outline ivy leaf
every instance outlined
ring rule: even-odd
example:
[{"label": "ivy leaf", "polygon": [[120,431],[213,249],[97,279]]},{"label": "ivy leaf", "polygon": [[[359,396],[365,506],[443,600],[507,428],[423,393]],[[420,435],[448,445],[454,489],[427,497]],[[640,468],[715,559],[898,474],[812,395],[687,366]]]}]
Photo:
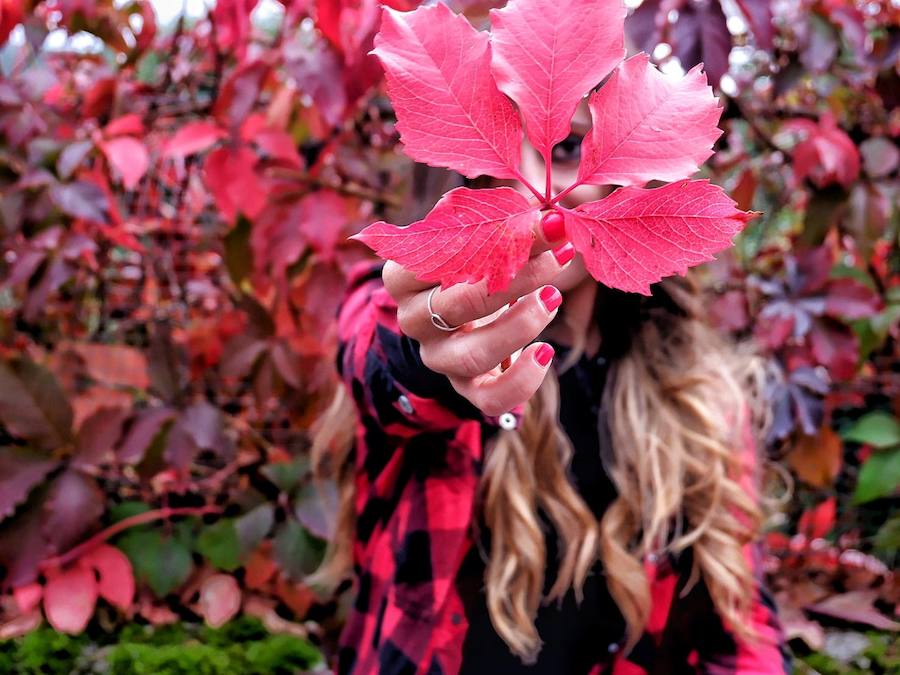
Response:
[{"label": "ivy leaf", "polygon": [[147,583],[157,597],[164,597],[183,583],[191,573],[193,566],[191,552],[181,541],[172,537],[164,537],[157,530],[133,530],[126,532],[116,543],[127,555],[139,579]]},{"label": "ivy leaf", "polygon": [[296,520],[290,519],[282,524],[275,535],[274,544],[274,556],[280,567],[294,580],[301,580],[316,570],[321,563],[325,553],[325,543],[314,537],[301,525]]},{"label": "ivy leaf", "polygon": [[865,415],[855,422],[850,428],[843,432],[842,436],[845,440],[863,444],[867,444],[879,449],[891,448],[900,445],[900,422],[890,414],[880,411],[875,411]]},{"label": "ivy leaf", "polygon": [[585,265],[594,278],[606,285],[627,291],[650,295],[650,285],[671,274],[684,274],[689,267],[712,259],[713,254],[729,246],[733,237],[754,214],[737,210],[733,201],[720,188],[704,180],[682,181],[653,189],[629,187],[620,189],[601,200],[580,205],[568,213],[567,230],[576,248],[583,256]]},{"label": "ivy leaf", "polygon": [[860,504],[884,497],[892,496],[900,486],[900,448],[875,452],[867,459],[860,470],[857,485],[853,499],[854,503]]},{"label": "ivy leaf", "polygon": [[234,519],[222,519],[203,530],[197,540],[197,551],[207,558],[218,569],[225,571],[235,571],[241,564],[241,547]]},{"label": "ivy leaf", "polygon": [[475,282],[486,278],[489,293],[506,287],[520,267],[527,261],[534,237],[532,230],[539,211],[526,198],[511,188],[473,190],[468,188],[457,188],[447,193],[424,219],[402,229],[381,221],[368,227],[353,238],[361,240],[383,257],[394,260],[404,266],[422,281],[439,281],[444,287],[460,282]]},{"label": "ivy leaf", "polygon": [[0,363],[0,420],[10,432],[32,441],[43,448],[54,449],[71,439],[72,433],[73,412],[68,400],[51,372],[26,357],[18,360]]},{"label": "ivy leaf", "polygon": [[18,504],[25,500],[32,489],[37,485],[60,463],[51,457],[25,449],[9,448],[0,448],[0,520],[12,516]]},{"label": "ivy leaf", "polygon": [[722,133],[717,124],[722,110],[699,67],[695,67],[682,78],[675,80],[659,71],[644,53],[639,53],[619,66],[606,85],[591,97],[590,104],[593,126],[584,139],[578,181],[595,184],[642,185],[651,180],[680,180],[694,173],[711,154],[713,144]]},{"label": "ivy leaf", "polygon": [[439,4],[404,14],[385,8],[380,31],[376,36],[374,53],[384,66],[388,91],[397,116],[397,127],[407,154],[417,161],[440,167],[450,168],[470,177],[486,174],[499,178],[515,178],[518,172],[523,134],[516,111],[496,85],[491,72],[491,52],[487,34],[477,32],[464,17],[454,15],[446,5]]},{"label": "ivy leaf", "polygon": [[541,0],[519,0],[491,13],[492,68],[499,88],[515,102],[522,114],[528,139],[546,159],[554,146],[568,136],[572,117],[582,97],[605,77],[624,56],[623,25],[626,11],[622,3],[591,0],[560,0],[549,4]]}]

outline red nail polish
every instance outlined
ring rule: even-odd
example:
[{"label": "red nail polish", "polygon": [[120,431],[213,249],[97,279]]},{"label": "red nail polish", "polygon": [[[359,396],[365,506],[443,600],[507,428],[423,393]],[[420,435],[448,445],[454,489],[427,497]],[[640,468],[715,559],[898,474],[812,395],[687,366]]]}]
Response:
[{"label": "red nail polish", "polygon": [[566,244],[556,249],[554,249],[553,254],[560,266],[564,266],[573,259],[575,252],[574,246],[570,243],[566,243]]},{"label": "red nail polish", "polygon": [[547,311],[551,313],[559,307],[562,301],[562,296],[558,289],[551,285],[547,285],[540,292],[540,298]]},{"label": "red nail polish", "polygon": [[555,353],[553,347],[548,344],[544,343],[536,350],[534,358],[541,367],[545,367],[549,364]]},{"label": "red nail polish", "polygon": [[547,241],[551,242],[563,239],[566,235],[565,228],[565,221],[563,215],[557,211],[551,211],[544,215],[541,222],[542,231]]}]

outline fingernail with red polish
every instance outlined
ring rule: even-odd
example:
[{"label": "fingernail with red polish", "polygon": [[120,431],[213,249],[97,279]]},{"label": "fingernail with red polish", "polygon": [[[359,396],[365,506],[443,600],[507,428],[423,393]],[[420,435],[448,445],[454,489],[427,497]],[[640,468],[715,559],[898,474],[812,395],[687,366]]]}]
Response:
[{"label": "fingernail with red polish", "polygon": [[562,301],[562,296],[558,289],[551,285],[547,285],[540,292],[540,299],[549,313],[551,313],[559,307]]},{"label": "fingernail with red polish", "polygon": [[570,243],[566,243],[565,245],[553,250],[553,254],[560,266],[564,266],[573,259],[575,252],[574,246]]},{"label": "fingernail with red polish", "polygon": [[544,343],[536,351],[534,357],[536,361],[542,368],[549,364],[555,353],[553,347],[548,344]]},{"label": "fingernail with red polish", "polygon": [[565,236],[565,223],[563,215],[557,211],[551,211],[543,216],[541,224],[542,231],[547,241],[551,242],[563,239]]}]

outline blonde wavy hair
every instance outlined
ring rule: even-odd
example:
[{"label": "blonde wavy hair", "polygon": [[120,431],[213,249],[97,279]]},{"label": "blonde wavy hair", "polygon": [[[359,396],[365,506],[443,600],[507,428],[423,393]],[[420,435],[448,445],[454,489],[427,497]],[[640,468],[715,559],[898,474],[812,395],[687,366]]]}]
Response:
[{"label": "blonde wavy hair", "polygon": [[[762,533],[765,500],[753,498],[740,483],[746,423],[758,431],[767,423],[760,400],[762,364],[753,352],[724,340],[704,319],[696,286],[682,277],[662,281],[659,289],[676,309],[657,307],[642,317],[623,356],[616,359],[604,395],[614,456],[603,461],[619,493],[598,521],[566,476],[573,446],[558,422],[559,400],[558,382],[552,371],[528,405],[519,430],[498,432],[486,449],[479,501],[492,540],[485,576],[487,603],[493,626],[514,653],[525,662],[533,662],[542,644],[534,623],[540,603],[559,599],[571,588],[580,600],[586,577],[599,556],[610,591],[627,623],[626,654],[636,644],[649,619],[652,597],[644,565],[645,556],[693,549],[693,568],[684,595],[703,576],[716,609],[742,639],[761,639],[750,622],[755,580],[743,548]],[[339,480],[341,500],[337,533],[317,580],[344,580],[351,567],[351,548],[354,534],[352,444],[354,408],[344,388],[339,386],[333,403],[319,425],[313,444],[313,461],[318,475]],[[547,552],[538,509],[548,515],[560,538],[562,555],[558,575],[546,597],[542,597]],[[577,361],[577,347],[566,363]]]}]

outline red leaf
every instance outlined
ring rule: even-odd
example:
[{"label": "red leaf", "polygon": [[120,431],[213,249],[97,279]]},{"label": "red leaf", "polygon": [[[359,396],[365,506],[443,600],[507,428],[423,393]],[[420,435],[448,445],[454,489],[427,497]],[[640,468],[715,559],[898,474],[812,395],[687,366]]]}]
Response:
[{"label": "red leaf", "polygon": [[380,32],[376,35],[374,53],[381,61],[386,71],[388,91],[397,115],[397,126],[407,154],[416,161],[452,169],[470,177],[486,174],[501,178],[515,178],[518,172],[522,137],[521,126],[513,106],[497,87],[490,70],[491,53],[487,35],[476,31],[463,16],[455,16],[443,3],[406,13],[385,9]]},{"label": "red leaf", "polygon": [[285,46],[286,63],[284,68],[292,75],[301,91],[309,96],[326,121],[333,126],[338,125],[343,116],[347,101],[346,93],[341,77],[341,62],[339,57],[325,41],[318,41],[308,46],[292,42]]},{"label": "red leaf", "polygon": [[701,64],[713,84],[718,86],[722,76],[728,71],[728,60],[732,45],[732,39],[727,27],[726,18],[719,1],[708,0],[704,2],[681,2],[678,9],[678,18],[671,28],[669,39],[673,47],[673,53],[685,69]]},{"label": "red leaf", "polygon": [[231,620],[239,611],[241,604],[241,591],[234,577],[226,574],[214,574],[205,579],[200,589],[199,607],[201,615],[205,618],[207,624],[213,627],[219,627]]},{"label": "red leaf", "polygon": [[669,275],[685,273],[689,267],[711,259],[715,253],[729,246],[733,237],[754,214],[738,211],[733,202],[720,188],[704,180],[676,182],[656,189],[622,188],[603,200],[583,204],[568,212],[567,229],[575,247],[582,255],[587,268],[594,278],[610,287],[650,295],[650,285]]},{"label": "red leaf", "polygon": [[121,135],[128,135],[139,136],[145,133],[144,126],[140,116],[134,113],[130,113],[119,117],[109,122],[104,129],[104,135],[109,138]]},{"label": "red leaf", "polygon": [[98,576],[98,583],[97,588],[100,596],[114,606],[124,611],[130,607],[134,599],[135,587],[135,581],[132,566],[126,555],[116,547],[106,544],[102,544],[80,558],[79,563],[82,567],[94,569]]},{"label": "red leaf", "polygon": [[712,153],[712,145],[722,132],[716,125],[722,112],[704,76],[697,66],[677,81],[664,74],[651,64],[646,54],[640,53],[619,66],[610,79],[590,100],[593,127],[583,141],[578,181],[597,184],[641,185],[651,180],[680,180],[692,174]]},{"label": "red leaf", "polygon": [[59,461],[53,458],[29,450],[6,447],[0,449],[0,521],[12,515],[19,503],[25,500],[32,489],[44,480],[47,475],[58,465]]},{"label": "red leaf", "polygon": [[94,574],[91,570],[79,567],[75,567],[49,579],[44,590],[44,610],[48,620],[55,630],[71,634],[81,633],[85,628],[93,613],[97,598],[97,587]]},{"label": "red leaf", "polygon": [[479,190],[457,188],[445,194],[430,213],[422,220],[402,228],[381,221],[371,225],[353,237],[362,241],[381,256],[398,262],[423,281],[439,282],[445,287],[461,282],[473,283],[486,278],[488,293],[506,288],[518,270],[528,259],[533,239],[532,228],[537,219],[538,209],[519,193],[508,187]]},{"label": "red leaf", "polygon": [[149,167],[149,154],[144,143],[135,138],[128,136],[123,136],[104,141],[100,145],[109,162],[117,171],[125,188],[129,190],[134,190]]},{"label": "red leaf", "polygon": [[226,132],[217,125],[208,121],[203,120],[192,122],[180,128],[166,145],[164,154],[168,157],[183,157],[202,152],[208,149],[218,141],[227,136]]},{"label": "red leaf", "polygon": [[38,607],[41,601],[43,593],[43,588],[38,582],[34,582],[14,588],[13,594],[19,613],[26,614]]},{"label": "red leaf", "polygon": [[250,15],[260,0],[217,0],[212,14],[216,27],[216,36],[219,49],[225,52],[235,52],[240,60],[244,58],[249,40],[251,29]]},{"label": "red leaf", "polygon": [[774,31],[772,24],[772,10],[770,0],[737,0],[737,4],[742,12],[747,18],[752,32],[758,46],[765,50],[771,50]]},{"label": "red leaf", "polygon": [[130,387],[138,389],[146,389],[150,384],[147,368],[147,359],[145,353],[133,347],[122,345],[91,343],[75,343],[70,345],[70,349],[79,355],[84,362],[89,376],[100,383]]},{"label": "red leaf", "polygon": [[0,0],[0,47],[5,43],[10,33],[18,24],[22,22],[23,14],[22,0]]},{"label": "red leaf", "polygon": [[836,498],[832,496],[826,499],[815,507],[804,512],[801,516],[798,523],[798,531],[803,534],[809,539],[820,538],[825,537],[831,530],[834,526],[837,512],[837,505]]},{"label": "red leaf", "polygon": [[848,327],[840,323],[822,320],[817,320],[810,333],[810,343],[814,357],[818,362],[826,367],[833,378],[840,380],[851,379],[856,372],[859,359],[859,342],[855,333]]},{"label": "red leaf", "polygon": [[883,308],[883,303],[881,297],[866,285],[856,279],[848,278],[839,278],[831,281],[828,285],[825,300],[825,312],[833,317],[851,320],[871,317]]},{"label": "red leaf", "polygon": [[491,11],[492,66],[499,88],[515,102],[522,114],[529,140],[544,157],[549,156],[552,147],[568,136],[572,115],[583,96],[601,81],[624,56],[623,27],[626,11],[622,3],[591,0],[561,0],[551,3],[541,0],[518,0],[510,3],[504,9]]},{"label": "red leaf", "polygon": [[94,478],[73,469],[68,469],[53,482],[45,506],[45,515],[42,530],[45,537],[58,554],[64,552],[80,541],[83,535],[92,530],[99,521],[104,511],[104,496],[98,487]]},{"label": "red leaf", "polygon": [[256,103],[266,77],[270,71],[270,67],[267,63],[258,60],[241,65],[227,78],[222,87],[213,109],[213,115],[222,126],[231,129],[239,128]]},{"label": "red leaf", "polygon": [[122,427],[128,413],[124,407],[115,407],[103,406],[87,417],[79,428],[76,443],[76,450],[72,457],[72,466],[79,469],[92,468],[111,459],[114,447],[121,435]]},{"label": "red leaf", "polygon": [[859,176],[861,161],[860,154],[851,138],[837,126],[831,113],[824,113],[818,126],[808,120],[803,119],[790,121],[785,124],[785,128],[803,132],[807,136],[796,145],[793,151],[794,167],[797,181],[801,181],[808,177],[816,186],[823,188],[836,182],[848,188]]},{"label": "red leaf", "polygon": [[239,211],[251,219],[259,215],[267,202],[263,183],[254,170],[257,155],[249,148],[243,146],[238,148],[226,147],[218,148],[207,156],[204,165],[204,181],[210,190],[223,217],[229,222],[234,221]]}]

